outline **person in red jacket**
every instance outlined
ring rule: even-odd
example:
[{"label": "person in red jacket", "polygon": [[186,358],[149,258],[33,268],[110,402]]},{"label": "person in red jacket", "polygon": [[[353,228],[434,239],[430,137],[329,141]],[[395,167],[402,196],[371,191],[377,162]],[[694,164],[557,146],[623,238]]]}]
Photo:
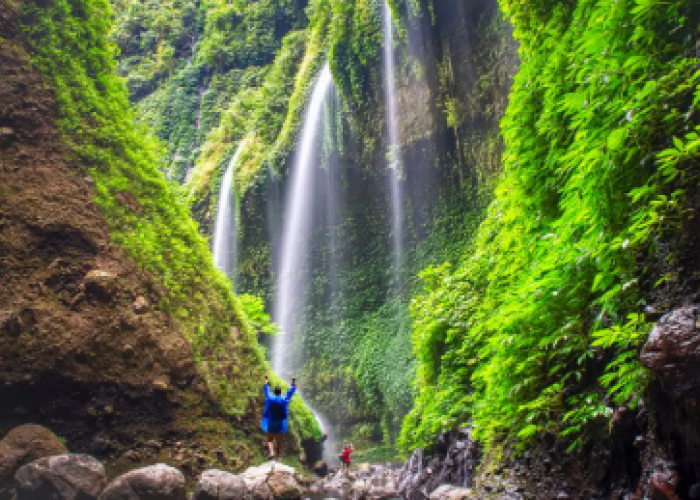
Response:
[{"label": "person in red jacket", "polygon": [[351,461],[351,455],[354,450],[353,445],[350,443],[345,444],[341,455],[342,459],[342,466],[343,470],[348,471],[350,467]]}]

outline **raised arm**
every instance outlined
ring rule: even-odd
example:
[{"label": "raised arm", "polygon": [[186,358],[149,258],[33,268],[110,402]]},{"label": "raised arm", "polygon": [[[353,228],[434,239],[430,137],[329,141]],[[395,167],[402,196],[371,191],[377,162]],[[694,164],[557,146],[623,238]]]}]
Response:
[{"label": "raised arm", "polygon": [[288,403],[290,401],[294,394],[296,390],[296,379],[292,377],[292,381],[291,386],[288,390],[286,394],[285,399]]},{"label": "raised arm", "polygon": [[268,377],[269,376],[265,375],[264,392],[264,394],[266,398],[266,400],[270,398],[270,393]]}]

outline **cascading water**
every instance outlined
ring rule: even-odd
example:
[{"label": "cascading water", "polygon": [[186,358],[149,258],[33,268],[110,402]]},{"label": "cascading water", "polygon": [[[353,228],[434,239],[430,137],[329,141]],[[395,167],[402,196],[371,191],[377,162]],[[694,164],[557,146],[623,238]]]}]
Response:
[{"label": "cascading water", "polygon": [[390,171],[390,184],[392,219],[393,267],[394,289],[396,293],[400,293],[403,285],[404,246],[403,234],[404,232],[403,193],[402,171],[403,167],[401,159],[395,84],[395,66],[393,42],[393,22],[391,10],[386,0],[384,6],[384,66],[385,88],[386,116],[388,137],[389,141],[387,157]]},{"label": "cascading water", "polygon": [[[273,313],[274,320],[280,327],[282,333],[274,338],[272,352],[272,367],[283,378],[294,376],[298,365],[293,355],[293,343],[295,334],[303,329],[306,321],[306,297],[310,280],[310,263],[314,192],[314,178],[317,174],[316,170],[319,147],[317,141],[324,105],[333,86],[330,68],[327,62],[322,69],[314,86],[304,120],[295,162],[291,170],[290,184],[285,197],[285,218],[282,231],[280,262]],[[334,448],[332,428],[319,413],[314,411],[316,417],[327,437],[325,450]]]},{"label": "cascading water", "polygon": [[312,216],[315,154],[318,148],[314,147],[322,113],[323,104],[332,86],[332,80],[329,66],[326,62],[314,86],[309,106],[306,113],[295,163],[291,171],[291,183],[286,195],[285,208],[286,217],[282,231],[281,250],[281,262],[273,313],[275,322],[281,327],[281,335],[276,336],[274,341],[272,363],[274,370],[283,377],[289,377],[294,368],[289,359],[289,349],[295,332],[303,328],[305,312],[302,303],[295,299],[302,297],[308,285],[308,273]]},{"label": "cascading water", "polygon": [[236,221],[234,209],[233,176],[235,165],[242,148],[240,144],[231,159],[223,177],[220,190],[213,242],[213,253],[215,266],[231,278],[235,287],[237,260],[237,240]]}]

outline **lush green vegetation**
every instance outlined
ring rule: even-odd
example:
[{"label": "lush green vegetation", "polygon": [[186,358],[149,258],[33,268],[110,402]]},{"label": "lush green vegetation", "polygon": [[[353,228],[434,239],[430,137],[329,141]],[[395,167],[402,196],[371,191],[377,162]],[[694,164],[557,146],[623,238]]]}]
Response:
[{"label": "lush green vegetation", "polygon": [[[382,66],[382,3],[376,0],[313,0],[309,2],[179,1],[145,4],[131,0],[113,0],[119,8],[113,36],[121,48],[120,67],[138,107],[138,117],[165,142],[162,169],[178,183],[192,167],[185,193],[205,229],[212,219],[221,176],[239,146],[235,183],[240,238],[239,289],[269,300],[272,294],[272,244],[266,230],[275,183],[284,185],[311,85],[325,59],[329,60],[338,94],[326,117],[323,159],[353,171],[342,179],[346,210],[336,229],[344,246],[335,257],[348,265],[337,275],[343,301],[331,301],[329,273],[318,270],[309,294],[309,321],[299,349],[315,355],[299,373],[311,401],[332,416],[343,415],[349,425],[342,431],[358,441],[391,443],[404,413],[414,405],[404,423],[400,444],[405,451],[430,444],[440,432],[472,421],[478,437],[491,445],[515,442],[522,446],[545,432],[566,437],[574,447],[583,444],[591,428],[602,429],[613,405],[635,406],[643,395],[647,375],[636,358],[649,327],[640,313],[649,290],[645,284],[665,278],[646,269],[665,233],[676,229],[684,215],[684,188],[694,178],[691,166],[698,153],[696,29],[699,9],[688,0],[670,3],[657,0],[502,0],[500,4],[516,31],[522,63],[501,128],[506,156],[495,126],[503,111],[512,67],[506,24],[494,10],[475,8],[467,30],[473,38],[461,40],[453,6],[428,0],[390,1],[398,27],[397,72],[403,154],[416,172],[424,165],[437,166],[435,185],[424,192],[432,206],[420,205],[420,195],[408,199],[406,289],[393,296],[387,208],[378,195],[387,163]],[[115,233],[150,269],[163,273],[174,290],[190,282],[214,280],[222,290],[225,280],[167,267],[163,255],[153,255],[161,234],[141,220],[140,241],[129,227]],[[274,332],[259,300],[249,296],[243,303],[256,328]],[[314,247],[315,269],[329,269],[325,242]],[[103,188],[106,213],[118,213],[113,188]],[[210,329],[204,319],[191,319],[191,328]],[[418,32],[427,43],[407,48]],[[152,144],[149,163],[158,163]],[[505,171],[493,191],[503,162]]]},{"label": "lush green vegetation", "polygon": [[700,10],[696,2],[647,0],[501,1],[514,26],[522,62],[501,129],[506,142],[505,171],[483,224],[457,264],[427,268],[423,273],[424,291],[412,301],[414,351],[418,359],[417,400],[402,429],[401,446],[406,450],[430,444],[438,433],[471,421],[477,437],[492,446],[514,442],[521,446],[546,433],[565,437],[575,447],[584,443],[591,429],[603,430],[614,405],[636,406],[643,395],[647,376],[638,359],[638,351],[649,330],[642,314],[646,292],[641,283],[665,278],[645,272],[645,263],[657,258],[657,244],[667,231],[677,229],[684,215],[684,189],[697,179],[700,121],[696,109],[700,99],[698,64],[694,54]]},{"label": "lush green vegetation", "polygon": [[[164,290],[161,308],[168,312],[192,344],[194,355],[212,391],[218,395],[224,409],[232,414],[241,415],[247,413],[250,397],[259,395],[262,375],[268,369],[263,350],[257,344],[256,333],[245,312],[246,307],[257,325],[264,321],[257,312],[256,304],[246,301],[242,304],[232,292],[229,281],[214,268],[207,241],[200,235],[178,190],[166,180],[158,169],[160,162],[160,146],[145,128],[134,126],[134,118],[122,80],[116,76],[115,46],[109,41],[111,8],[106,0],[54,0],[50,2],[25,2],[21,7],[21,19],[32,46],[33,61],[56,94],[59,126],[71,151],[71,160],[76,168],[87,168],[96,185],[97,201],[110,225],[112,240],[127,251],[145,272],[151,273],[162,285]],[[318,436],[320,432],[311,414],[297,400],[294,411],[297,430],[303,435]]]}]

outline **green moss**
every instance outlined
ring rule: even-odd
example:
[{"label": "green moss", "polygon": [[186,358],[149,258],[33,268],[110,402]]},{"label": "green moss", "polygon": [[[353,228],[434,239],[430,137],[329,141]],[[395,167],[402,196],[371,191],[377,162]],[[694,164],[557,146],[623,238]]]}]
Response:
[{"label": "green moss", "polygon": [[637,355],[649,327],[637,313],[645,302],[640,279],[656,281],[637,263],[640,256],[652,254],[662,232],[676,229],[682,216],[684,179],[692,178],[699,152],[699,121],[692,110],[699,100],[697,62],[688,56],[695,43],[699,7],[692,2],[645,2],[602,0],[520,2],[505,0],[501,3],[513,22],[521,47],[522,68],[516,79],[502,130],[505,140],[505,172],[476,240],[455,267],[434,267],[424,271],[425,289],[413,302],[415,353],[419,360],[417,404],[404,423],[400,445],[405,450],[427,445],[441,432],[471,421],[477,437],[490,445],[515,441],[520,448],[536,436],[550,433],[568,438],[573,447],[583,445],[592,428],[601,428],[611,412],[605,399],[633,407],[644,393],[646,377]]},{"label": "green moss", "polygon": [[[98,203],[109,223],[112,241],[123,247],[140,267],[153,275],[165,287],[161,306],[172,318],[192,345],[193,354],[211,389],[219,398],[225,411],[240,415],[248,411],[250,398],[259,396],[258,380],[267,368],[263,352],[256,340],[256,334],[246,317],[225,276],[214,268],[206,240],[198,234],[197,226],[189,216],[181,195],[158,171],[160,148],[145,128],[135,126],[125,87],[115,73],[115,48],[109,41],[111,10],[107,0],[54,0],[48,3],[26,2],[21,7],[22,24],[31,35],[33,61],[40,70],[46,82],[55,92],[58,106],[58,124],[72,153],[71,159],[77,169],[87,167],[95,182]],[[305,420],[298,430],[303,435],[320,435],[309,411],[300,406],[297,410],[298,418]]]}]

